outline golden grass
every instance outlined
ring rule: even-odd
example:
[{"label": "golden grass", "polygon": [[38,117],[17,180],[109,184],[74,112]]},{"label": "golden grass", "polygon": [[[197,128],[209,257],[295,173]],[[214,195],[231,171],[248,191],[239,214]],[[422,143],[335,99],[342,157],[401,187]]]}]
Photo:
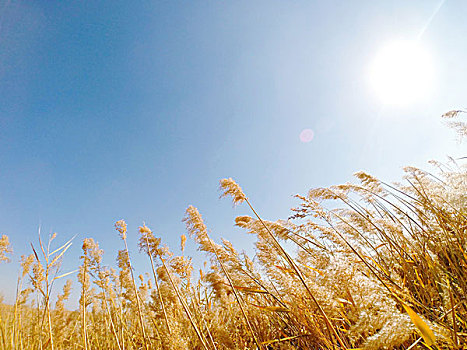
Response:
[{"label": "golden grass", "polygon": [[[231,196],[236,206],[245,203],[254,215],[236,217],[236,225],[256,237],[256,253],[254,258],[238,252],[228,240],[217,243],[210,238],[200,213],[193,205],[187,209],[185,221],[189,235],[210,259],[210,265],[200,272],[200,279],[192,278],[193,264],[185,255],[176,256],[144,225],[138,228],[140,251],[148,256],[148,278],[134,276],[126,238],[130,234],[124,221],[114,224],[124,243],[124,249],[117,252],[117,268],[102,265],[103,252],[92,238],[84,239],[78,275],[81,293],[78,311],[67,311],[63,304],[70,297],[71,283],[66,283],[53,308],[50,298],[53,281],[67,276],[57,276],[58,269],[70,242],[54,250],[50,249],[54,236],[46,245],[40,242],[29,257],[22,257],[22,272],[18,281],[17,297],[14,305],[0,304],[0,349],[330,349],[467,349],[467,169],[452,162],[449,166],[436,163],[440,170],[437,176],[413,167],[405,168],[404,184],[393,185],[385,183],[363,172],[354,174],[360,182],[313,189],[305,196],[296,196],[300,203],[287,220],[267,221],[260,216],[238,184],[232,179],[221,180],[222,196]],[[0,239],[0,260],[7,260],[11,249],[6,235]],[[444,115],[450,118],[456,117],[460,110]],[[187,239],[184,234],[181,238],[182,253]]]}]

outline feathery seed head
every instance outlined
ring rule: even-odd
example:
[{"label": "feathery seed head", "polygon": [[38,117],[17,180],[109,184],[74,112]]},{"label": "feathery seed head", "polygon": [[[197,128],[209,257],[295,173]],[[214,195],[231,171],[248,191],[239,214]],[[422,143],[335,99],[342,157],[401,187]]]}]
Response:
[{"label": "feathery seed head", "polygon": [[235,225],[242,228],[247,228],[249,225],[253,220],[254,219],[249,216],[239,216],[235,218]]},{"label": "feathery seed head", "polygon": [[187,258],[183,256],[175,256],[170,262],[170,266],[180,277],[185,278],[190,278],[192,273],[193,267],[191,258]]},{"label": "feathery seed head", "polygon": [[8,254],[12,252],[11,246],[9,241],[9,237],[6,235],[2,235],[1,239],[0,240],[0,261],[9,261],[9,258],[4,254]]},{"label": "feathery seed head", "polygon": [[445,113],[440,117],[448,119],[450,118],[454,118],[456,117],[461,113],[465,113],[465,111],[461,110],[452,110]]},{"label": "feathery seed head", "polygon": [[139,227],[139,231],[141,235],[138,245],[141,251],[145,252],[146,254],[150,254],[154,257],[158,256],[162,256],[166,253],[163,247],[160,246],[161,240],[160,238],[156,238],[153,233],[151,229],[144,225]]},{"label": "feathery seed head", "polygon": [[194,235],[201,240],[201,237],[207,235],[207,229],[201,216],[197,208],[191,205],[186,209],[186,217],[182,220],[186,222],[186,226],[190,236],[191,237]]},{"label": "feathery seed head", "polygon": [[31,265],[34,263],[34,254],[30,254],[30,255],[26,257],[23,254],[21,257],[21,263],[20,263],[23,270],[22,275],[22,277],[26,276],[29,273]]},{"label": "feathery seed head", "polygon": [[44,269],[40,261],[36,261],[36,262],[33,266],[33,275],[31,279],[32,285],[33,283],[34,288],[40,290],[42,286],[42,282],[45,281],[44,270]]},{"label": "feathery seed head", "polygon": [[83,241],[82,250],[86,253],[89,248],[90,250],[91,244],[90,240],[89,238],[85,238]]},{"label": "feathery seed head", "polygon": [[126,239],[127,227],[127,225],[125,221],[124,220],[120,220],[116,222],[115,225],[116,230],[120,233],[121,238],[124,240]]},{"label": "feathery seed head", "polygon": [[91,264],[96,266],[101,264],[102,260],[103,253],[104,253],[102,249],[99,249],[99,244],[96,242],[91,238],[85,238],[83,241],[82,250],[83,248],[84,255],[90,260],[88,260]]},{"label": "feathery seed head", "polygon": [[144,235],[145,234],[149,234],[153,232],[144,224],[142,225],[144,226],[140,226],[139,229],[140,234]]},{"label": "feathery seed head", "polygon": [[247,199],[246,195],[243,192],[241,188],[232,178],[227,178],[229,179],[224,179],[220,180],[220,188],[223,192],[220,197],[224,197],[229,195],[232,196],[233,201],[234,205],[236,205],[240,204]]},{"label": "feathery seed head", "polygon": [[131,267],[130,265],[128,251],[126,250],[119,250],[117,254],[117,263],[119,268],[121,269],[125,269],[129,270]]},{"label": "feathery seed head", "polygon": [[34,290],[31,288],[27,288],[23,290],[22,290],[19,295],[17,303],[19,305],[23,305],[26,303],[29,296]]},{"label": "feathery seed head", "polygon": [[72,281],[68,279],[66,282],[66,283],[63,288],[63,293],[64,299],[68,299],[69,296],[71,292],[72,285]]},{"label": "feathery seed head", "polygon": [[184,252],[187,239],[187,238],[185,234],[182,234],[181,237],[181,248],[182,252]]},{"label": "feathery seed head", "polygon": [[381,185],[379,180],[373,176],[363,171],[361,171],[354,173],[354,176],[357,177],[366,188],[375,193],[381,193],[382,191]]}]

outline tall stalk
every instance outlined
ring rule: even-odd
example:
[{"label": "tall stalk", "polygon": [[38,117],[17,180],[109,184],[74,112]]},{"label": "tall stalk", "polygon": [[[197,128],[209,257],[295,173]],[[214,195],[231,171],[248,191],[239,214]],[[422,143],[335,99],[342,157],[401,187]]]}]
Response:
[{"label": "tall stalk", "polygon": [[126,239],[126,235],[123,239],[127,256],[129,266],[133,285],[136,299],[139,319],[144,345],[147,350],[149,349],[148,347],[146,334],[143,319],[140,301],[139,294],[137,289],[130,258]]},{"label": "tall stalk", "polygon": [[185,301],[182,297],[176,285],[166,264],[163,258],[159,254],[159,257],[167,274],[175,292],[176,292],[177,296],[179,299],[184,309],[184,310],[188,317],[197,335],[205,350],[209,350],[200,331],[199,330],[189,309],[188,305],[186,305]]},{"label": "tall stalk", "polygon": [[144,234],[145,241],[147,250],[147,254],[149,257],[151,264],[152,271],[153,275],[156,285],[157,291],[162,308],[164,316],[164,319],[170,336],[172,334],[166,311],[165,304],[162,297],[156,273],[153,259],[151,250],[150,249],[147,234]]}]

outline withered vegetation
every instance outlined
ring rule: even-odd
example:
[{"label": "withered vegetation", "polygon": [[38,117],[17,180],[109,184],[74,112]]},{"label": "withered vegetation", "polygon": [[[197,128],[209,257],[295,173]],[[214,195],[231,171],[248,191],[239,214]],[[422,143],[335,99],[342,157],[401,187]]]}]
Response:
[{"label": "withered vegetation", "polygon": [[[146,225],[130,230],[122,219],[114,225],[123,242],[115,268],[102,264],[103,252],[92,238],[83,239],[81,263],[77,269],[80,294],[78,311],[68,311],[64,306],[72,287],[68,281],[55,301],[50,300],[54,280],[67,277],[57,272],[70,242],[52,251],[53,235],[46,245],[40,240],[38,246],[32,246],[31,255],[22,257],[15,305],[1,304],[0,349],[356,349],[467,349],[467,168],[452,161],[447,164],[432,162],[438,168],[436,175],[414,167],[405,168],[404,180],[399,184],[386,183],[364,172],[355,173],[357,182],[310,190],[307,195],[297,195],[298,205],[287,220],[269,221],[261,217],[239,185],[232,179],[220,180],[221,197],[230,196],[235,205],[247,205],[251,210],[251,216],[238,216],[234,223],[256,238],[254,258],[238,251],[230,241],[214,241],[198,210],[191,205],[186,211],[185,221],[188,233],[209,261],[195,278],[192,260],[183,253],[187,236],[181,236],[181,255],[174,255]],[[135,276],[127,243],[128,235],[139,235],[139,250],[147,259],[147,274]],[[12,251],[7,235],[0,239],[0,260],[7,260]],[[454,128],[465,136],[465,124],[456,120]],[[456,118],[462,111],[445,113],[445,118]]]}]

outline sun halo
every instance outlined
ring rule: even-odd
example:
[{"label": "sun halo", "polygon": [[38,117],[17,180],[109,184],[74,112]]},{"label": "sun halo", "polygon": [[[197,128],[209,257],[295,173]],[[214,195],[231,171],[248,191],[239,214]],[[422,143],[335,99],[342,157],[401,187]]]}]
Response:
[{"label": "sun halo", "polygon": [[406,105],[420,100],[427,97],[433,86],[433,67],[430,55],[417,41],[394,41],[382,47],[375,57],[370,67],[369,77],[371,86],[378,97],[384,104],[395,105]]}]

